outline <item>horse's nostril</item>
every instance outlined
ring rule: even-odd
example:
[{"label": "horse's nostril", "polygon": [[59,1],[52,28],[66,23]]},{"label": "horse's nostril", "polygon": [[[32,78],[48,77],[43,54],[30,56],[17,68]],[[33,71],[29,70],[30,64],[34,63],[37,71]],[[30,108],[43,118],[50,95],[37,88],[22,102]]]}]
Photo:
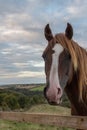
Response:
[{"label": "horse's nostril", "polygon": [[44,95],[46,98],[46,90],[47,88],[45,86],[43,93],[44,91]]},{"label": "horse's nostril", "polygon": [[60,94],[61,90],[62,89],[58,88],[58,94]]},{"label": "horse's nostril", "polygon": [[46,94],[48,87],[45,87],[43,93],[44,91],[44,95],[46,99],[47,98]]},{"label": "horse's nostril", "polygon": [[46,93],[49,86],[49,82],[47,82],[46,87],[45,86],[43,93],[44,91],[44,95],[46,99],[47,98]]}]

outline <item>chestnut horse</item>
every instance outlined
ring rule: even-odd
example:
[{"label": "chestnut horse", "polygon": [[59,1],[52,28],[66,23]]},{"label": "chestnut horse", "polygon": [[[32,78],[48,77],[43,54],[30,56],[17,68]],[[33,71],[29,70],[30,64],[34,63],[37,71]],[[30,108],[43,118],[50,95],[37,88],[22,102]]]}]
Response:
[{"label": "chestnut horse", "polygon": [[73,40],[72,41],[73,34],[73,30],[72,26],[68,23],[66,28],[65,33],[59,33],[54,36],[53,35],[51,30],[49,26],[49,24],[47,24],[44,30],[45,37],[48,42],[47,46],[43,53],[42,57],[44,58],[45,64],[46,83],[46,86],[44,90],[44,94],[49,104],[56,105],[61,103],[62,95],[63,95],[63,91],[64,89],[71,103],[71,113],[72,115],[87,116],[87,54],[86,50],[81,47]]}]

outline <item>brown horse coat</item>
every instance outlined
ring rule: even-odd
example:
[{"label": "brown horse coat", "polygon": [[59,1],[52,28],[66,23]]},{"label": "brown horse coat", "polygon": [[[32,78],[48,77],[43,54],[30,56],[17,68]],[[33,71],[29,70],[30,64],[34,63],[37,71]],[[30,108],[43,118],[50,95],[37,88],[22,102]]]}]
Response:
[{"label": "brown horse coat", "polygon": [[[54,47],[55,43],[58,43],[62,45],[64,49],[68,51],[71,57],[71,66],[72,70],[71,72],[73,73],[69,73],[72,75],[68,75],[71,77],[69,77],[70,81],[66,83],[65,90],[69,99],[71,103],[71,107],[72,111],[71,110],[72,115],[76,115],[87,116],[87,54],[86,50],[81,47],[73,40],[72,39],[73,33],[73,29],[72,27],[68,22],[67,27],[65,31],[65,35],[64,33],[60,33],[56,35],[55,36],[54,38],[51,30],[48,24],[45,28],[45,36],[48,41],[48,45],[43,54],[43,57],[45,57],[46,53],[52,49]],[[49,70],[45,70],[46,74],[46,79],[49,76],[48,71]],[[48,68],[50,68],[50,65],[48,65]],[[47,90],[48,89],[45,89],[45,93]],[[50,59],[50,54],[49,57]],[[45,66],[46,68],[46,65]]]}]

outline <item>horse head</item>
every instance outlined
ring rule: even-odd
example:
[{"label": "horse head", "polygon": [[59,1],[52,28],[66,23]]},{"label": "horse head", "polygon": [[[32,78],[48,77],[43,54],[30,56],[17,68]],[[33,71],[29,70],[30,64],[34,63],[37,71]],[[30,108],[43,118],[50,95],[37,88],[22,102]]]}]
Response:
[{"label": "horse head", "polygon": [[[63,91],[66,86],[70,81],[72,77],[72,74],[73,70],[71,56],[68,50],[62,43],[61,45],[61,41],[65,42],[64,41],[64,38],[63,40],[62,36],[67,38],[65,39],[69,41],[72,39],[73,34],[73,30],[72,26],[68,23],[67,22],[67,26],[64,34],[60,34],[60,33],[55,36],[53,36],[52,32],[49,26],[49,24],[47,24],[44,30],[44,34],[46,39],[48,42],[46,49],[44,51],[42,56],[45,62],[45,66],[46,82],[46,87],[44,89],[44,94],[46,98],[49,103],[54,105],[57,104],[61,103],[62,95],[63,95]],[[57,38],[55,37],[59,37],[59,41]]]}]

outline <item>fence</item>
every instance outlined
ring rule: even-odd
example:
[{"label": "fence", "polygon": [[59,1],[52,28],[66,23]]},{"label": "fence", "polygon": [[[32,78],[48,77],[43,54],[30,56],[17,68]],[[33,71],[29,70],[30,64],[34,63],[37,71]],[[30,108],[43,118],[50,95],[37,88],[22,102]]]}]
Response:
[{"label": "fence", "polygon": [[56,115],[44,114],[32,114],[21,112],[0,112],[0,119],[10,120],[13,121],[17,121],[35,123],[46,125],[52,125],[60,127],[65,127],[79,129],[87,129],[87,117],[77,116],[60,116]]}]

